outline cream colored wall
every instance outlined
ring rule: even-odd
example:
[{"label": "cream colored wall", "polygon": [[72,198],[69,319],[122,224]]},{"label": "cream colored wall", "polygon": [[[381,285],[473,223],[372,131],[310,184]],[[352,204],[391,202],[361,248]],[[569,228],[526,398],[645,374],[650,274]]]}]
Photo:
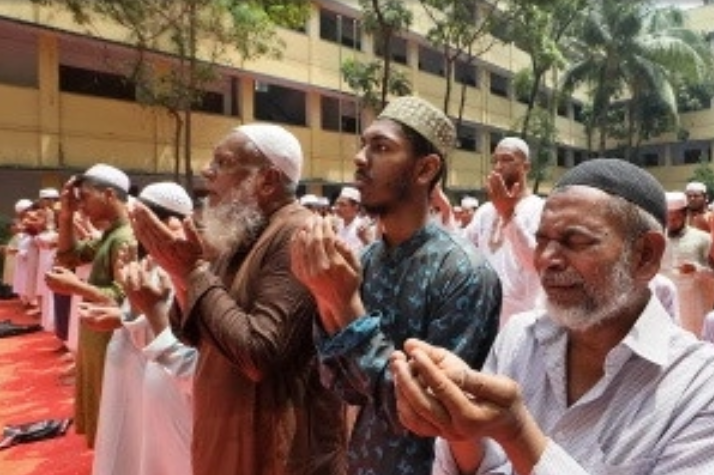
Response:
[{"label": "cream colored wall", "polygon": [[[134,103],[59,92],[57,84],[57,33],[49,30],[41,34],[39,44],[39,89],[21,88],[0,84],[0,104],[13,114],[0,114],[0,164],[39,167],[61,166],[83,168],[99,160],[115,163],[129,170],[169,173],[173,170],[173,123],[163,112],[144,108]],[[320,40],[317,17],[313,15],[307,34],[284,30],[279,33],[286,46],[282,59],[263,59],[235,65],[266,80],[308,90],[308,125],[304,127],[288,127],[302,142],[306,157],[304,176],[308,180],[350,181],[353,173],[353,159],[359,139],[353,134],[321,131],[319,109],[319,92],[349,93],[339,74],[340,58],[355,57],[367,60],[371,55]],[[241,118],[195,113],[193,127],[194,171],[198,171],[210,157],[213,145],[230,127],[252,119],[253,79],[243,74],[240,87]],[[481,69],[480,88],[469,88],[464,118],[469,121],[508,130],[526,109],[521,103],[490,94],[487,74]],[[449,159],[450,171],[448,185],[457,188],[482,187],[489,168],[488,137],[482,135],[480,152],[455,151]],[[0,0],[0,15],[82,33],[85,29],[71,25],[71,19],[68,15],[35,6],[28,1]],[[444,79],[417,70],[416,44],[410,43],[409,68],[399,65],[412,78],[415,93],[439,106],[443,103]],[[527,66],[527,55],[509,45],[492,44],[480,58],[511,72]],[[692,139],[710,138],[714,120],[714,110],[684,116],[683,124],[690,129]],[[583,147],[585,143],[583,126],[559,117],[559,142],[575,147]],[[662,181],[676,187],[684,183],[691,174],[693,165],[651,169]],[[102,26],[101,33],[118,41],[127,33],[119,27]],[[449,110],[452,115],[457,111],[460,85],[455,84]],[[235,55],[227,54],[222,58],[225,64],[236,64]],[[363,37],[363,50],[371,51],[371,39]]]}]

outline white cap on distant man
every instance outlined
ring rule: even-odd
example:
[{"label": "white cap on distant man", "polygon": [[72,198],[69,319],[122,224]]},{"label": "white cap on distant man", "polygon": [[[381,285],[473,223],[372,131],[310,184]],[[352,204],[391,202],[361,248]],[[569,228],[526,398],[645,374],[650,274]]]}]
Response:
[{"label": "white cap on distant man", "polygon": [[474,209],[478,208],[479,204],[479,200],[475,198],[470,196],[465,196],[467,197],[462,198],[461,203],[460,203],[462,208]]},{"label": "white cap on distant man", "polygon": [[668,211],[675,211],[683,209],[687,207],[687,199],[685,193],[676,191],[674,192],[666,192],[666,199],[667,207]]},{"label": "white cap on distant man", "polygon": [[183,187],[173,182],[159,182],[150,184],[143,188],[139,195],[139,199],[161,207],[167,210],[185,217],[190,215],[193,211],[193,203],[189,195]]},{"label": "white cap on distant man", "polygon": [[497,147],[501,147],[513,150],[517,150],[521,152],[524,156],[526,160],[529,160],[530,154],[529,146],[525,141],[520,138],[516,137],[506,137],[497,143]]},{"label": "white cap on distant man", "polygon": [[128,193],[130,186],[130,181],[127,175],[122,171],[115,167],[103,163],[99,163],[91,167],[77,179],[80,181],[87,179],[106,185],[109,185]]},{"label": "white cap on distant man", "polygon": [[359,190],[353,187],[346,186],[342,188],[339,196],[349,199],[358,203],[362,202],[361,201],[361,194]]},{"label": "white cap on distant man", "polygon": [[312,194],[304,194],[299,200],[300,204],[304,206],[317,206],[321,203],[319,199],[316,195]]},{"label": "white cap on distant man", "polygon": [[27,199],[20,199],[15,203],[14,208],[16,214],[20,214],[28,209],[33,206],[33,202],[31,200]]},{"label": "white cap on distant man", "polygon": [[706,193],[706,185],[703,183],[694,181],[692,182],[687,183],[685,190],[686,192],[705,193]]},{"label": "white cap on distant man", "polygon": [[55,188],[44,188],[39,191],[39,198],[42,199],[59,199],[59,193],[57,189]]},{"label": "white cap on distant man", "polygon": [[246,135],[267,159],[269,160],[289,178],[291,182],[295,183],[299,182],[301,174],[303,159],[303,155],[301,145],[294,135],[282,127],[274,124],[259,123],[242,125],[233,129]]}]

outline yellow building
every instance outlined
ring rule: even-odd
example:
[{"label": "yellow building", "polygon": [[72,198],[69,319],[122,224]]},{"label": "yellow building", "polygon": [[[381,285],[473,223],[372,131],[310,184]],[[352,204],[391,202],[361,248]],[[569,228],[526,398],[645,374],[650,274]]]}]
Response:
[{"label": "yellow building", "polygon": [[[160,176],[171,176],[175,166],[174,123],[164,109],[144,107],[136,99],[136,91],[116,72],[136,55],[127,45],[127,31],[117,25],[99,24],[88,27],[76,25],[69,14],[58,9],[38,6],[27,0],[0,0],[0,179],[2,183],[0,213],[8,214],[15,199],[32,196],[41,186],[60,185],[67,176],[100,161],[113,164],[129,172],[138,185]],[[286,45],[282,58],[242,62],[229,52],[218,58],[220,78],[211,85],[202,108],[193,115],[192,140],[193,169],[196,174],[211,157],[212,144],[230,128],[243,122],[272,121],[286,125],[300,139],[305,152],[304,181],[306,190],[331,196],[341,184],[352,180],[352,158],[359,142],[359,125],[369,119],[339,74],[340,63],[348,58],[374,59],[374,43],[360,28],[357,0],[324,0],[312,2],[310,19],[303,31],[280,29],[279,35]],[[450,156],[447,186],[456,193],[481,190],[494,143],[512,129],[526,107],[513,98],[511,79],[515,71],[527,65],[527,57],[515,47],[497,44],[480,55],[475,65],[457,64],[456,86],[466,82],[468,92],[459,149]],[[424,39],[425,23],[416,10],[414,30],[399,37],[393,56],[397,68],[409,76],[416,94],[442,107],[444,100],[443,56]],[[694,167],[687,163],[688,144],[666,142],[648,150],[651,169],[669,188],[681,188]],[[554,175],[586,157],[583,125],[577,121],[579,102],[573,101],[558,117],[559,138],[558,163]],[[691,144],[703,153],[710,153],[714,114],[711,110],[688,115],[683,119],[691,134]],[[452,116],[458,108],[458,94],[454,94],[448,108]],[[157,55],[157,61],[170,61]]]}]

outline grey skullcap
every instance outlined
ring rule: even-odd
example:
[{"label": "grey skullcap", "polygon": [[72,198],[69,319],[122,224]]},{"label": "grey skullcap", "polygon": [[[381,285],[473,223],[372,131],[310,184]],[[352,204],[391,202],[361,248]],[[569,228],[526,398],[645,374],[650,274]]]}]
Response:
[{"label": "grey skullcap", "polygon": [[620,159],[599,158],[586,161],[566,172],[557,183],[554,189],[575,185],[580,185],[599,189],[609,194],[618,196],[636,205],[652,215],[665,227],[667,222],[667,208],[664,189],[661,185],[651,174],[639,167]]},{"label": "grey skullcap", "polygon": [[446,156],[455,144],[456,136],[456,130],[451,120],[440,110],[428,102],[415,96],[404,96],[392,100],[379,115],[378,119],[390,119],[407,126],[414,130],[429,142],[442,156]]}]

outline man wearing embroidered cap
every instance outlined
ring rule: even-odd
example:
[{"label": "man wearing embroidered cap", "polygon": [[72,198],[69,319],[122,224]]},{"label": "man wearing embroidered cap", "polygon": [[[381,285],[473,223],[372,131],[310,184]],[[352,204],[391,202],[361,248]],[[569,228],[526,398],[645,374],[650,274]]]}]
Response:
[{"label": "man wearing embroidered cap", "polygon": [[317,307],[309,292],[290,272],[289,242],[295,230],[313,215],[295,199],[303,160],[301,147],[295,136],[280,126],[269,124],[250,124],[237,127],[218,142],[211,161],[202,171],[206,184],[208,204],[204,212],[204,238],[217,255],[215,262],[207,263],[195,228],[185,220],[186,239],[178,239],[139,203],[132,212],[132,221],[139,240],[162,268],[171,275],[178,294],[170,318],[179,338],[198,349],[199,355],[193,387],[194,406],[192,460],[194,473],[217,475],[339,475],[344,465],[346,428],[343,422],[344,405],[321,385],[311,333]]},{"label": "man wearing embroidered cap", "polygon": [[[128,176],[117,168],[104,164],[98,164],[91,167],[82,175],[70,179],[64,186],[61,193],[61,205],[58,217],[58,231],[57,266],[45,275],[47,284],[55,293],[75,295],[88,302],[121,304],[125,295],[115,279],[114,270],[120,247],[134,244],[132,232],[127,219],[125,206],[130,182]],[[97,428],[105,356],[110,334],[95,331],[80,324],[76,368],[75,426],[78,432],[86,435],[88,447],[93,447]],[[73,220],[77,210],[82,211],[94,224],[104,230],[100,238],[83,241],[78,238]],[[91,272],[86,282],[77,277],[71,270],[84,263],[91,263]]]},{"label": "man wearing embroidered cap", "polygon": [[433,457],[433,440],[410,433],[399,423],[395,405],[393,377],[387,367],[389,354],[402,346],[406,339],[417,335],[439,346],[451,349],[475,366],[481,365],[495,336],[500,305],[500,287],[495,273],[473,246],[429,220],[430,193],[445,174],[445,159],[454,144],[455,129],[450,119],[436,107],[417,97],[402,97],[393,100],[362,134],[362,146],[355,158],[355,187],[367,212],[379,220],[382,237],[364,249],[359,258],[338,238],[327,220],[311,219],[296,236],[291,249],[293,271],[310,289],[317,299],[320,312],[316,342],[322,365],[323,381],[347,402],[358,407],[359,411],[350,439],[348,474],[428,475]]},{"label": "man wearing embroidered cap", "polygon": [[708,233],[712,232],[712,214],[709,210],[707,201],[708,197],[706,185],[700,182],[688,182],[685,188],[685,192],[687,201],[687,224],[702,230]]},{"label": "man wearing embroidered cap", "polygon": [[433,474],[615,474],[686,475],[714,473],[714,433],[708,429],[714,424],[714,346],[702,344],[674,323],[647,285],[659,269],[665,246],[666,205],[663,188],[648,172],[620,159],[591,159],[566,172],[546,200],[537,234],[535,262],[546,296],[546,309],[523,314],[502,328],[482,371],[474,371],[452,353],[417,340],[407,341],[404,351],[393,354],[391,367],[395,374],[400,418],[408,428],[423,435],[439,435]]},{"label": "man wearing embroidered cap", "polygon": [[500,321],[501,327],[515,314],[532,309],[541,293],[541,289],[538,277],[533,266],[533,254],[535,247],[535,231],[538,225],[543,204],[543,199],[531,193],[527,183],[527,174],[530,167],[530,152],[527,142],[517,137],[505,137],[497,144],[492,157],[492,169],[487,178],[486,187],[490,201],[478,208],[466,233],[475,245],[481,249],[500,277],[503,288],[503,302]]},{"label": "man wearing embroidered cap", "polygon": [[687,224],[688,206],[688,197],[683,192],[667,192],[666,196],[667,204],[667,245],[662,263],[662,273],[674,282],[678,292],[680,324],[698,336],[701,332],[705,314],[710,311],[714,302],[714,295],[711,289],[714,287],[714,274],[711,265],[714,261],[714,251],[710,234]]}]

